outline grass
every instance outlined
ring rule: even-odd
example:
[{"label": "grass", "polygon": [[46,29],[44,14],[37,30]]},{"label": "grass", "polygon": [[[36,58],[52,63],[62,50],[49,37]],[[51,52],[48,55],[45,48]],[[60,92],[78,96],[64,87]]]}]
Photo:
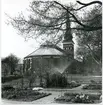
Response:
[{"label": "grass", "polygon": [[68,77],[68,81],[75,80],[73,81],[78,81],[78,82],[86,84],[90,83],[91,80],[93,80],[97,82],[102,81],[102,76],[89,76],[75,75],[68,75],[67,79]]}]

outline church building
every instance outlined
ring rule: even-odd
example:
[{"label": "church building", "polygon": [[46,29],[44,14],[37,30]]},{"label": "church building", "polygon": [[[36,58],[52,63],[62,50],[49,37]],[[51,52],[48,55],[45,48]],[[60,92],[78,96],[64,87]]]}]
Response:
[{"label": "church building", "polygon": [[58,73],[56,72],[63,74],[63,73],[66,74],[69,70],[69,66],[75,61],[74,56],[74,43],[72,39],[73,38],[72,35],[70,27],[70,22],[68,17],[66,25],[67,31],[65,33],[63,43],[63,49],[49,42],[48,41],[43,44],[36,50],[30,54],[25,57],[24,60],[24,72],[28,71],[29,70],[30,70],[36,73],[36,75],[40,76],[40,77],[44,75],[48,72],[49,74]]}]

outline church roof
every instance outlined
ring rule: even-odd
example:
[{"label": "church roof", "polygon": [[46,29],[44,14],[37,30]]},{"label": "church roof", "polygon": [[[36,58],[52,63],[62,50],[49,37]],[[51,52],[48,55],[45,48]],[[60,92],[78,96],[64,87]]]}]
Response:
[{"label": "church roof", "polygon": [[32,52],[32,53],[25,57],[25,58],[29,57],[33,56],[31,57],[36,56],[66,56],[66,52],[64,50],[57,46],[52,44],[53,43],[48,42],[50,43],[45,42],[47,43],[42,44],[38,49]]}]

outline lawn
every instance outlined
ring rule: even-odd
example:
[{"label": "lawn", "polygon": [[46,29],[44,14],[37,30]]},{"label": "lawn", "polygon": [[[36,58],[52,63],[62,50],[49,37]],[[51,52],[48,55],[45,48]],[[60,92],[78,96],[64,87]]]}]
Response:
[{"label": "lawn", "polygon": [[97,82],[102,81],[102,76],[93,76],[89,75],[91,76],[78,75],[69,75],[67,76],[68,80],[68,81],[75,80],[73,81],[77,81],[83,84],[83,83],[86,84],[90,83],[91,80],[93,80]]}]

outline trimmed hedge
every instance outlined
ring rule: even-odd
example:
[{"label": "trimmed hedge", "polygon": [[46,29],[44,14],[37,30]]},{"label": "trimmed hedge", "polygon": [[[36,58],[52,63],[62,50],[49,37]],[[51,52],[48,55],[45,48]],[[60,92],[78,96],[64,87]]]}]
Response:
[{"label": "trimmed hedge", "polygon": [[2,77],[1,82],[2,80],[2,83],[8,82],[16,79],[22,78],[22,76],[20,75],[9,75],[11,76]]}]

